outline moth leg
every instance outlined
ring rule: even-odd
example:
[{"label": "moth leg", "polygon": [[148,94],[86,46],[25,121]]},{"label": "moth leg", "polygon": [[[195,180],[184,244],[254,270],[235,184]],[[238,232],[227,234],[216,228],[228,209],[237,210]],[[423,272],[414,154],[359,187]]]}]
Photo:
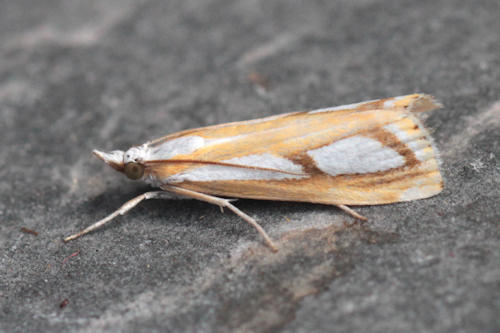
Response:
[{"label": "moth leg", "polygon": [[359,214],[352,209],[345,205],[336,205],[337,207],[354,217],[363,221],[367,221],[368,219],[365,217]]},{"label": "moth leg", "polygon": [[275,252],[278,250],[276,246],[263,228],[258,224],[256,220],[246,214],[230,203],[233,199],[225,199],[201,193],[178,187],[170,185],[164,185],[160,187],[167,191],[168,191],[191,198],[210,203],[216,205],[218,205],[221,209],[225,207],[229,209],[239,216],[245,221],[255,228],[264,239],[267,245]]},{"label": "moth leg", "polygon": [[172,198],[172,194],[168,193],[164,191],[151,191],[140,195],[128,201],[124,204],[117,210],[109,215],[83,230],[79,232],[68,237],[64,238],[64,243],[69,241],[80,237],[100,227],[110,221],[117,216],[124,214],[133,208],[143,200],[152,199],[168,198]]}]

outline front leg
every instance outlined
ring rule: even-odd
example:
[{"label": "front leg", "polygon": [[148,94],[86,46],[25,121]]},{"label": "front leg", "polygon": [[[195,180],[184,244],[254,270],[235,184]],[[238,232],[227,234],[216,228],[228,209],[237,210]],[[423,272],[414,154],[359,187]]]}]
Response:
[{"label": "front leg", "polygon": [[152,199],[170,199],[173,197],[172,194],[164,191],[151,191],[140,195],[128,201],[124,204],[117,210],[111,214],[83,230],[79,232],[68,237],[64,238],[64,242],[69,242],[67,241],[73,240],[82,236],[100,227],[115,218],[116,216],[124,214],[133,208],[143,200]]}]

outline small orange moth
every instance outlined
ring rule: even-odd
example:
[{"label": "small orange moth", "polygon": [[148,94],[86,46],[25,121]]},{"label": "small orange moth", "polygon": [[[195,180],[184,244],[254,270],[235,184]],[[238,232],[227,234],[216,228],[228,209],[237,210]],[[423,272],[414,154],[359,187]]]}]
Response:
[{"label": "small orange moth", "polygon": [[428,133],[414,114],[442,107],[433,97],[421,93],[316,110],[282,114],[264,118],[187,130],[169,135],[123,151],[117,150],[107,153],[95,150],[94,154],[114,169],[135,180],[142,180],[162,190],[147,192],[132,199],[108,216],[85,229],[64,239],[68,241],[93,231],[114,218],[127,212],[143,200],[157,198],[188,197],[230,209],[257,230],[271,249],[276,250],[274,243],[257,221],[230,203],[236,198],[307,202],[334,205],[359,219],[367,220],[347,206],[385,204],[426,198],[438,194],[443,188],[437,152]]}]

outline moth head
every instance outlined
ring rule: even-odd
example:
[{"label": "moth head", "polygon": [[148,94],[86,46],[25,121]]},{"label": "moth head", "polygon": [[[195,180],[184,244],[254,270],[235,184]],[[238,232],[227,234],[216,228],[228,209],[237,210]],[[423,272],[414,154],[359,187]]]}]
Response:
[{"label": "moth head", "polygon": [[107,164],[117,171],[122,172],[130,179],[134,180],[141,179],[144,175],[145,167],[143,163],[145,155],[145,150],[143,146],[131,148],[125,152],[118,150],[112,151],[108,153],[96,150],[92,153],[102,160]]}]

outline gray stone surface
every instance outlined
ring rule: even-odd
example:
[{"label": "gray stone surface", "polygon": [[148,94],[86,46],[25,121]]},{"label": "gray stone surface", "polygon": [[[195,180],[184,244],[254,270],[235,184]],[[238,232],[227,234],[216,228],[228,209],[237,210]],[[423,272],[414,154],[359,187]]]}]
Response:
[{"label": "gray stone surface", "polygon": [[[345,0],[333,1],[250,0],[166,1],[98,0],[0,1],[0,332],[90,332],[111,331],[134,332],[246,332],[255,331],[312,332],[500,332],[500,3],[496,0],[456,1]],[[113,224],[76,241],[64,244],[61,238],[97,220],[149,187],[126,180],[89,154],[93,148],[122,149],[171,132],[216,123],[256,118],[281,112],[335,105],[416,92],[434,93],[447,107],[424,116],[441,152],[446,188],[440,195],[427,200],[357,209],[371,220],[361,225],[335,208],[320,205],[242,200],[236,205],[259,219],[282,249],[276,254],[271,253],[252,229],[230,213],[221,214],[218,208],[196,201],[148,201]],[[37,236],[20,231],[21,226],[38,232]]]}]

